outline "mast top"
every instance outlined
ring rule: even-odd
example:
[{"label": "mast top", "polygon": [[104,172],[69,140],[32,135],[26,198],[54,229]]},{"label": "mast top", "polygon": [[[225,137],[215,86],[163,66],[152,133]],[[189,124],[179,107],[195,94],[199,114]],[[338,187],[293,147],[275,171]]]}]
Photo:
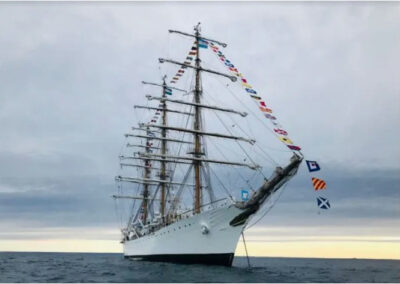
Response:
[{"label": "mast top", "polygon": [[201,28],[200,25],[202,23],[198,22],[198,23],[195,27],[194,25],[194,30],[196,33],[196,35],[200,35]]},{"label": "mast top", "polygon": [[200,36],[201,27],[200,26],[201,23],[200,22],[195,26],[194,27],[195,35],[188,33],[175,30],[168,30],[170,34],[171,33],[176,33],[187,36],[196,38],[197,40],[198,38],[200,39],[212,42],[221,46],[225,48],[226,46],[227,48],[227,44],[213,39],[207,38],[203,36]]}]

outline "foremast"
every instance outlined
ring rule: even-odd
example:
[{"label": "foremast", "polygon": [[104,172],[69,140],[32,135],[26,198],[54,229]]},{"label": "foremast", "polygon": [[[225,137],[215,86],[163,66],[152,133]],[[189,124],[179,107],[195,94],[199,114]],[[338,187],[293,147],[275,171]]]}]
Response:
[{"label": "foremast", "polygon": [[[195,72],[194,105],[194,118],[192,131],[186,129],[186,132],[191,132],[194,137],[194,150],[192,153],[193,157],[194,181],[194,200],[193,213],[197,214],[201,213],[202,203],[202,172],[203,162],[202,156],[205,156],[205,150],[202,146],[202,139],[203,135],[210,135],[210,133],[203,132],[202,121],[202,108],[208,106],[202,105],[202,97],[201,74],[202,71],[230,78],[232,81],[236,81],[235,77],[215,71],[202,68],[200,56],[200,40],[209,40],[225,47],[226,47],[226,44],[211,39],[207,39],[201,36],[200,31],[200,22],[194,28],[194,35],[178,31],[169,30],[170,33],[176,33],[195,38],[196,54],[195,63],[194,67],[174,61],[160,58],[160,63],[167,62],[193,68]],[[235,112],[231,110],[213,108],[215,109],[224,111]],[[225,136],[227,137],[219,136],[224,138],[233,138]],[[219,137],[215,133],[213,136]],[[180,103],[186,103],[182,102],[174,101]],[[180,131],[185,131],[181,129]],[[242,115],[246,116],[247,114]]]}]

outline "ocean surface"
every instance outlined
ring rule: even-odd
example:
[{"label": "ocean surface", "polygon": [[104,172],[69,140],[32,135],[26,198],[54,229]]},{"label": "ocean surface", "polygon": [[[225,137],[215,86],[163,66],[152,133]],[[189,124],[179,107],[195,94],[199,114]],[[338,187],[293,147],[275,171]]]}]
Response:
[{"label": "ocean surface", "polygon": [[248,270],[246,257],[236,257],[232,267],[225,267],[198,265],[189,265],[149,262],[124,259],[121,254],[81,253],[30,253],[0,252],[0,282],[150,282],[400,282],[400,260],[329,259],[289,258],[250,258],[252,268]]}]

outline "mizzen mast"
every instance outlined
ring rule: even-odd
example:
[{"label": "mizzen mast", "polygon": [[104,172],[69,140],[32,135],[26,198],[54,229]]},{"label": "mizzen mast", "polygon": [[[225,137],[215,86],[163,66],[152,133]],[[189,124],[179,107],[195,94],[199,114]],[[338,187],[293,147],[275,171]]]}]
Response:
[{"label": "mizzen mast", "polygon": [[[149,187],[149,183],[144,183],[143,186],[143,192],[142,197],[143,195],[142,208],[142,222],[145,224],[147,222],[148,210]],[[150,177],[151,171],[150,166],[151,168],[151,162],[147,159],[143,161],[145,162],[144,174],[144,179],[149,179]],[[146,137],[146,145],[145,143],[146,148],[145,149],[146,153],[150,153],[150,151],[151,151],[149,147],[151,147],[150,139]],[[150,128],[146,126],[146,134],[150,136]]]},{"label": "mizzen mast", "polygon": [[[164,220],[165,212],[165,207],[166,189],[166,185],[165,183],[161,183],[160,202],[160,213],[162,217],[163,221]],[[167,108],[165,99],[162,103],[162,125],[165,126],[167,125],[167,114],[166,110]],[[160,179],[164,180],[167,178],[166,171],[166,164],[165,159],[164,157],[162,163],[161,161],[161,166]],[[161,144],[161,151],[162,155],[166,155],[167,149],[167,141],[162,139]],[[166,98],[166,88],[167,88],[165,80],[166,76],[163,77],[162,96],[164,98]],[[161,136],[165,138],[166,138],[166,129],[161,129]]]}]

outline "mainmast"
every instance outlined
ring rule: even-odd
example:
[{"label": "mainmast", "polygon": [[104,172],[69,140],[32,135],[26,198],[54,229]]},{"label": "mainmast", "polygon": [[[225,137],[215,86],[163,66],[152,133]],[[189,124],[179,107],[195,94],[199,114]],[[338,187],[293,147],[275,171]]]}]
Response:
[{"label": "mainmast", "polygon": [[[194,111],[194,118],[192,131],[188,130],[186,132],[191,132],[194,137],[194,150],[191,154],[193,155],[192,162],[194,170],[194,213],[197,214],[201,212],[202,198],[202,175],[201,177],[202,157],[205,153],[202,148],[202,135],[210,134],[202,132],[202,120],[201,109],[204,107],[208,107],[201,104],[202,91],[201,82],[201,70],[210,73],[227,77],[233,81],[236,81],[236,77],[211,70],[202,68],[201,65],[199,45],[201,40],[204,41],[210,41],[226,47],[226,44],[207,38],[202,37],[200,34],[200,22],[194,27],[195,35],[173,30],[169,30],[170,33],[176,33],[195,38],[195,48],[196,53],[195,66],[192,66],[172,60],[160,58],[160,63],[167,62],[195,69],[195,83],[193,103]],[[174,103],[184,103],[177,100],[173,100]],[[182,131],[182,129],[176,129],[174,130]],[[226,109],[223,111],[231,111]]]},{"label": "mainmast", "polygon": [[[200,52],[199,48],[200,34],[200,23],[195,27],[196,49],[197,49],[195,63],[195,81],[194,100],[196,104],[201,104],[201,94],[200,69]],[[201,184],[201,161],[194,160],[195,185],[194,204],[194,213],[200,213],[201,204],[202,199]],[[196,131],[201,131],[201,108],[197,105],[194,109],[194,125],[193,129]],[[197,158],[200,158],[202,154],[201,151],[201,136],[197,132],[194,136],[194,143],[195,147],[193,155]]]}]

